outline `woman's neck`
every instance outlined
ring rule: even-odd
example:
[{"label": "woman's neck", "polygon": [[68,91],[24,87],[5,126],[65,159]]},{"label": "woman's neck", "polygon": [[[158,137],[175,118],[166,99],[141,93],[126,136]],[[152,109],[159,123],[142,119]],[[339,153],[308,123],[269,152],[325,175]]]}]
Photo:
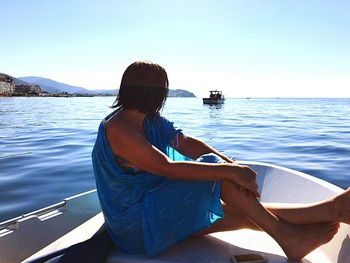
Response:
[{"label": "woman's neck", "polygon": [[122,121],[138,128],[143,132],[143,125],[144,119],[146,115],[140,111],[127,109],[122,109],[118,114],[118,118]]}]

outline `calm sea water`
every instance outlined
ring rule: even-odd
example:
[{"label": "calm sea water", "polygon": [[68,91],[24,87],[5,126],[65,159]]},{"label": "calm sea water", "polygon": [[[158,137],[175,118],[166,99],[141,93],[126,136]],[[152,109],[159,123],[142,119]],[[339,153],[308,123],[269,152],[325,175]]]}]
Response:
[{"label": "calm sea water", "polygon": [[[228,155],[240,160],[247,160],[267,162],[302,171],[330,182],[344,188],[350,187],[350,99],[228,99],[223,107],[216,107],[203,105],[200,98],[169,98],[163,114],[173,121],[187,133],[200,138]],[[114,101],[114,97],[62,98],[0,98],[0,222],[5,220],[57,202],[66,197],[95,188],[90,156],[100,120],[111,111],[108,107]]]}]

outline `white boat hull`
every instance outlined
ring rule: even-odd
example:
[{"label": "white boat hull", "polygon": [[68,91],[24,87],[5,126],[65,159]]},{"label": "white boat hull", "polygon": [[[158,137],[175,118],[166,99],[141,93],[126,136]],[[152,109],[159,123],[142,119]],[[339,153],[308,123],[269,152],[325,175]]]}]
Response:
[{"label": "white boat hull", "polygon": [[[12,226],[0,231],[0,262],[18,262],[26,258],[33,259],[62,248],[67,247],[75,243],[89,238],[103,224],[103,218],[99,211],[97,196],[95,191],[91,191],[85,194],[66,200],[64,208],[59,208],[50,215],[35,216],[34,214],[27,218],[23,218],[12,225],[13,231],[8,229]],[[283,252],[274,240],[265,233],[251,230],[240,230],[228,232],[215,233],[204,237],[192,238],[181,243],[154,259],[150,259],[143,256],[135,256],[124,254],[117,250],[113,251],[108,258],[107,262],[198,262],[230,262],[230,256],[250,252],[264,254],[270,262],[288,262]],[[344,191],[343,189],[311,176],[289,169],[273,165],[255,162],[239,162],[251,166],[259,175],[259,185],[262,202],[285,203],[306,203],[318,201],[328,198]],[[339,231],[332,241],[311,253],[305,258],[304,262],[323,263],[350,263],[350,225],[341,224]],[[73,230],[67,236],[68,230]],[[53,243],[58,237],[62,237]],[[82,224],[79,228],[75,226]]]},{"label": "white boat hull", "polygon": [[217,99],[203,98],[203,104],[207,104],[211,105],[222,104],[224,103],[225,99]]}]

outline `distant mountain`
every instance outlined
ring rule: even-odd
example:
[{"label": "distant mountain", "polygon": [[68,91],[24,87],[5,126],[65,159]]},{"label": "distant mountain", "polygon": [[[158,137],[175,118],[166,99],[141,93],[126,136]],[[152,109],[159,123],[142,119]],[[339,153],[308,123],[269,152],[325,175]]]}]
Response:
[{"label": "distant mountain", "polygon": [[32,84],[32,83],[21,80],[17,78],[14,78],[13,76],[14,82],[14,83],[18,85],[19,84],[25,85],[29,85]]},{"label": "distant mountain", "polygon": [[111,95],[116,96],[118,92],[118,89],[109,90],[107,89],[97,89],[95,90],[91,90],[89,91],[93,94]]},{"label": "distant mountain", "polygon": [[7,74],[1,73],[0,74],[0,81],[4,81],[13,83],[15,85],[31,85],[30,83],[26,82],[14,77]]},{"label": "distant mountain", "polygon": [[[81,87],[74,86],[63,83],[58,82],[50,79],[40,77],[32,76],[22,77],[17,78],[21,81],[24,81],[33,84],[39,85],[41,88],[49,93],[58,93],[67,92],[71,94],[80,94],[103,95],[110,95],[114,96],[118,93],[117,89],[110,90],[106,89],[99,89],[91,90]],[[193,93],[180,89],[174,90],[169,90],[169,97],[196,97]]]},{"label": "distant mountain", "polygon": [[36,84],[40,86],[41,88],[49,93],[58,93],[67,92],[71,94],[91,94],[93,93],[89,90],[85,88],[70,85],[63,83],[58,82],[50,79],[32,76],[27,76],[29,77],[19,77],[18,79],[32,84]]},{"label": "distant mountain", "polygon": [[175,89],[177,90],[169,90],[169,92],[168,96],[171,97],[197,97],[194,94],[188,91],[180,89]]},{"label": "distant mountain", "polygon": [[45,92],[41,89],[39,85],[28,83],[24,81],[3,73],[0,73],[0,96],[41,96],[45,95]]}]

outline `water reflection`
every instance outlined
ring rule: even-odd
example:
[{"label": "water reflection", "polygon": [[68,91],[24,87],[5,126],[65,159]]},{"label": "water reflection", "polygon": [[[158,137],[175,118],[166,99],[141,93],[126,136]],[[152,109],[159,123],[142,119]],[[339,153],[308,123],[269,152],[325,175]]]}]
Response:
[{"label": "water reflection", "polygon": [[224,104],[203,104],[204,107],[208,107],[210,109],[222,109],[224,106]]},{"label": "water reflection", "polygon": [[[224,109],[224,104],[203,104],[203,107],[209,109],[209,116],[211,120],[215,120],[216,121],[221,119],[223,114],[222,110]],[[214,123],[217,124],[221,124],[219,123]]]}]

